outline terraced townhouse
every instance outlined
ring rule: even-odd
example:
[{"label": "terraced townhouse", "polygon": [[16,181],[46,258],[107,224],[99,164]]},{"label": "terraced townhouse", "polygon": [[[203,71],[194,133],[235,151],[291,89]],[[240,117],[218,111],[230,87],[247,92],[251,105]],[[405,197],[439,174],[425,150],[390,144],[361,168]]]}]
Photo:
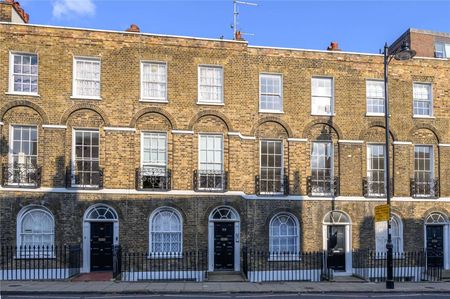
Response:
[{"label": "terraced townhouse", "polygon": [[[352,273],[352,249],[385,250],[386,225],[374,222],[374,207],[385,202],[383,57],[379,54],[341,52],[334,43],[327,51],[254,46],[245,41],[141,33],[137,25],[123,31],[72,28],[29,24],[27,15],[14,0],[0,3],[0,59],[1,209],[1,244],[21,247],[78,243],[82,249],[82,272],[112,270],[112,247],[116,245],[155,254],[204,250],[207,254],[207,271],[242,271],[244,248],[254,248],[272,253],[318,251],[328,252],[333,270],[343,275]],[[450,40],[450,34],[410,29],[398,41],[408,40],[418,56],[409,61],[391,61],[389,73],[391,140],[390,152],[393,188],[392,232],[395,252],[425,249],[446,269],[450,269]]]}]

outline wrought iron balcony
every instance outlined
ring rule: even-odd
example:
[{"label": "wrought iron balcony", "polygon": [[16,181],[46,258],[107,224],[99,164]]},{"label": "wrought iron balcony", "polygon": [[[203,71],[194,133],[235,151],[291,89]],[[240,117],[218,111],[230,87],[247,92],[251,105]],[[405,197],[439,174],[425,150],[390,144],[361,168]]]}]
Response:
[{"label": "wrought iron balcony", "polygon": [[2,186],[7,187],[33,188],[39,188],[41,183],[41,169],[43,168],[32,163],[9,163],[7,164],[3,164],[2,169]]},{"label": "wrought iron balcony", "polygon": [[437,198],[440,196],[439,193],[440,189],[439,188],[439,178],[435,178],[428,181],[418,180],[417,180],[413,178],[411,179],[410,180],[410,192],[412,197],[417,198]]},{"label": "wrought iron balcony", "polygon": [[166,191],[171,190],[171,170],[163,168],[145,167],[136,169],[136,190],[161,191]]},{"label": "wrought iron balcony", "polygon": [[206,170],[195,170],[193,173],[193,185],[195,191],[218,192],[223,192],[227,191],[228,185],[228,173],[224,171]]},{"label": "wrought iron balcony", "polygon": [[[366,197],[370,198],[371,197],[375,198],[380,197],[386,197],[386,193],[385,182],[383,181],[371,181],[366,177],[364,177],[362,181],[363,187],[363,196]],[[394,179],[392,178],[391,177],[390,184],[391,197],[395,196],[394,195]]]},{"label": "wrought iron balcony", "polygon": [[339,196],[340,186],[339,177],[318,178],[310,176],[307,176],[307,186],[308,196]]},{"label": "wrought iron balcony", "polygon": [[94,170],[87,170],[81,171],[76,169],[74,170],[70,167],[66,167],[66,188],[89,189],[103,189],[103,168],[99,168]]},{"label": "wrought iron balcony", "polygon": [[260,195],[289,195],[289,179],[288,175],[283,175],[278,179],[262,178],[258,174],[255,178],[255,194]]}]

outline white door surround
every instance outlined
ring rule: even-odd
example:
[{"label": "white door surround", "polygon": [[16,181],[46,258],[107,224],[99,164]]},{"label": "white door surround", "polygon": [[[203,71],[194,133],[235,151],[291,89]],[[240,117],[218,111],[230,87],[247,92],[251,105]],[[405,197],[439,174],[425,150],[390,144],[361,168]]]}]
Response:
[{"label": "white door surround", "polygon": [[433,225],[443,225],[443,244],[444,250],[443,254],[444,262],[444,269],[449,271],[450,267],[450,222],[447,216],[439,212],[433,212],[428,215],[424,223],[424,248],[426,248],[427,238],[426,227]]},{"label": "white door surround", "polygon": [[214,272],[214,222],[234,222],[234,271],[240,271],[240,219],[239,215],[235,209],[229,206],[218,206],[210,213],[208,221],[208,272]]},{"label": "white door surround", "polygon": [[119,221],[117,212],[113,208],[108,205],[99,203],[101,204],[95,204],[91,206],[85,211],[83,219],[83,262],[81,272],[85,273],[90,272],[90,248],[91,222],[113,222],[113,244],[118,246],[119,242]]},{"label": "white door surround", "polygon": [[323,251],[327,253],[328,235],[328,226],[334,225],[335,226],[342,225],[340,226],[345,226],[345,271],[341,272],[342,271],[334,272],[334,276],[345,276],[352,275],[352,241],[351,222],[350,218],[348,214],[342,211],[334,210],[327,213],[324,218],[322,232],[323,230]]}]

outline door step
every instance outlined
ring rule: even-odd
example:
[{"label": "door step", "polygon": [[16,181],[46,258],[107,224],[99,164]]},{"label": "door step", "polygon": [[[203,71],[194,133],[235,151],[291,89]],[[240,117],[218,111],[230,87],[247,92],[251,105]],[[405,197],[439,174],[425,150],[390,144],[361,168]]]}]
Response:
[{"label": "door step", "polygon": [[231,272],[227,272],[223,271],[225,272],[209,272],[207,281],[212,282],[242,282],[246,281],[242,273],[240,272],[235,272],[229,271]]},{"label": "door step", "polygon": [[450,270],[442,270],[442,281],[448,282],[449,280],[450,282]]},{"label": "door step", "polygon": [[364,282],[364,280],[358,277],[352,276],[334,276],[333,279],[334,282],[338,282],[353,283],[359,283]]},{"label": "door step", "polygon": [[90,281],[111,281],[113,277],[112,278],[113,274],[112,272],[92,272],[88,273],[82,273],[71,279],[71,281],[83,282]]}]

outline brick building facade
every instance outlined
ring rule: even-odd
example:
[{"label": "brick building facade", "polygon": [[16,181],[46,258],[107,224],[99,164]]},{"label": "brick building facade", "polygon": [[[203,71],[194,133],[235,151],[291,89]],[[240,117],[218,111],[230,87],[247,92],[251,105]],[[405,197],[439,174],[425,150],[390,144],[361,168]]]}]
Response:
[{"label": "brick building facade", "polygon": [[[327,250],[333,234],[338,234],[339,244],[333,246],[347,258],[338,268],[344,273],[351,273],[351,250],[362,248],[384,250],[385,228],[374,222],[374,207],[385,202],[383,176],[384,122],[380,81],[383,77],[383,56],[374,54],[261,47],[237,41],[57,27],[1,22],[0,28],[0,115],[2,182],[0,199],[1,243],[14,245],[80,243],[83,247],[83,272],[97,270],[91,255],[92,230],[107,230],[106,241],[142,251],[175,252],[203,249],[209,252],[208,270],[232,269],[240,271],[242,247],[251,247],[274,252]],[[447,59],[415,58],[410,61],[392,61],[390,66],[391,144],[395,251],[409,251],[427,247],[434,239],[439,242],[445,268],[450,268],[450,66]],[[221,263],[220,254],[231,254],[233,259]]]}]

